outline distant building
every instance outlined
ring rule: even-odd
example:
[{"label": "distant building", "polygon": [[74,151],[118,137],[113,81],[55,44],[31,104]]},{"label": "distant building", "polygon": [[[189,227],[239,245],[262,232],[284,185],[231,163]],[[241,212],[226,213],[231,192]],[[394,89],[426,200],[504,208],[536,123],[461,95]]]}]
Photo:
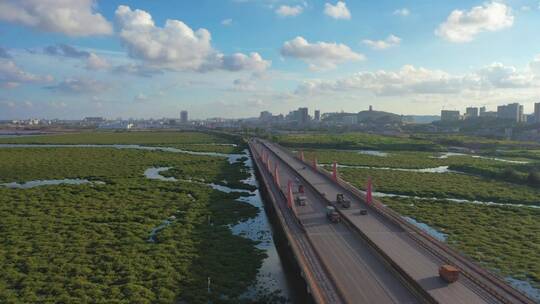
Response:
[{"label": "distant building", "polygon": [[[465,118],[468,119],[473,119],[478,118],[479,114],[479,108],[477,107],[467,107],[466,110]],[[485,108],[484,109],[485,111]]]},{"label": "distant building", "polygon": [[480,117],[484,117],[486,112],[486,107],[484,106],[480,108],[479,115]]},{"label": "distant building", "polygon": [[270,122],[272,119],[272,113],[268,111],[263,111],[260,113],[259,120],[265,122]]},{"label": "distant building", "polygon": [[460,113],[459,111],[449,110],[442,110],[441,113],[441,121],[456,121],[460,120]]},{"label": "distant building", "polygon": [[100,124],[106,121],[105,120],[103,117],[85,117],[83,120],[84,123],[89,124]]},{"label": "distant building", "polygon": [[523,110],[523,106],[518,103],[514,103],[510,104],[498,106],[497,111],[497,117],[501,119],[505,119],[514,121],[515,122],[522,122],[524,121]]},{"label": "distant building", "polygon": [[536,103],[535,102],[534,111],[534,118],[536,119],[534,119],[536,123],[540,123],[540,102]]},{"label": "distant building", "polygon": [[310,121],[309,120],[308,108],[304,107],[298,109],[298,122],[301,124],[306,124]]},{"label": "distant building", "polygon": [[183,111],[180,112],[180,123],[183,124],[187,124],[189,120],[188,117],[188,111],[183,110]]},{"label": "distant building", "polygon": [[358,116],[356,115],[348,115],[350,116],[345,116],[342,118],[343,124],[348,125],[356,125],[358,122]]},{"label": "distant building", "polygon": [[369,112],[372,112],[373,111],[373,107],[371,104],[369,107]]},{"label": "distant building", "polygon": [[314,120],[316,121],[320,121],[321,119],[320,110],[315,110],[314,115]]}]

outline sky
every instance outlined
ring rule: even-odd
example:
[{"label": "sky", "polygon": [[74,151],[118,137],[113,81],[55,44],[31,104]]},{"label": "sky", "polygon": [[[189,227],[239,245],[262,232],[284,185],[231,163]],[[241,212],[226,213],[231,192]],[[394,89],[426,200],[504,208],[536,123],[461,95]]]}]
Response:
[{"label": "sky", "polygon": [[328,112],[359,112],[373,105],[374,109],[401,114],[427,115],[440,113],[441,108],[463,110],[468,106],[484,106],[493,111],[498,104],[518,102],[525,106],[525,112],[532,112],[534,102],[540,102],[540,0],[475,1],[453,0],[306,1],[294,0],[123,0],[0,0],[0,119],[48,118],[79,119],[88,116],[101,116],[109,118],[176,118],[182,109],[189,111],[191,119],[254,117],[264,110],[283,114],[301,106]]}]

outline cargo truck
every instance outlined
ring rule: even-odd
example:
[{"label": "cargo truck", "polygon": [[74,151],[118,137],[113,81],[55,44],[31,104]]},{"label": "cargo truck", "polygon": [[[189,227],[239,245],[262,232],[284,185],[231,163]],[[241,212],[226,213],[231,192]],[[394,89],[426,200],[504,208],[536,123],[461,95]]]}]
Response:
[{"label": "cargo truck", "polygon": [[341,221],[341,217],[339,213],[336,211],[335,207],[331,206],[327,206],[326,209],[326,214],[328,219],[333,223],[338,223]]},{"label": "cargo truck", "polygon": [[439,275],[442,279],[448,283],[452,283],[457,281],[459,277],[459,269],[451,265],[442,265],[439,269]]}]

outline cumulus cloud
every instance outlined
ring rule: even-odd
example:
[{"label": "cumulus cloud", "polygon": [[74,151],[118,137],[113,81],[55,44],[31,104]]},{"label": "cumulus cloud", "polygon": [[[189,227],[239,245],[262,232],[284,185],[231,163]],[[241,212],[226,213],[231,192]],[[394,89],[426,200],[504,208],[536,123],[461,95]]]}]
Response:
[{"label": "cumulus cloud", "polygon": [[105,58],[100,57],[94,53],[90,53],[90,54],[87,59],[86,64],[86,69],[91,70],[102,70],[109,69],[111,65],[110,64]]},{"label": "cumulus cloud", "polygon": [[468,91],[488,91],[500,89],[540,88],[540,82],[535,80],[532,74],[526,71],[518,71],[515,67],[505,66],[499,63],[495,63],[464,75],[453,75],[441,70],[433,70],[407,65],[396,71],[389,71],[381,70],[374,72],[362,72],[354,74],[349,77],[333,81],[319,80],[312,80],[302,83],[296,90],[296,94],[315,94],[323,92],[338,92],[357,90],[365,90],[379,96],[391,96],[411,94],[456,94]]},{"label": "cumulus cloud", "polygon": [[44,48],[44,53],[48,55],[55,56],[74,58],[85,58],[89,57],[90,53],[88,52],[79,50],[72,46],[71,46],[64,44],[57,44],[59,45],[54,45],[48,46]]},{"label": "cumulus cloud", "polygon": [[12,57],[6,49],[2,47],[0,47],[0,58],[7,59],[13,58]]},{"label": "cumulus cloud", "polygon": [[368,40],[370,39],[363,40],[363,43],[376,50],[382,50],[397,46],[399,46],[401,42],[401,38],[398,37],[394,35],[390,35],[384,40]]},{"label": "cumulus cloud", "polygon": [[39,76],[25,71],[16,65],[14,61],[8,60],[0,60],[0,86],[6,88],[13,88],[18,86],[24,83],[44,83],[48,82],[53,81],[53,77],[49,75],[43,76]]},{"label": "cumulus cloud", "polygon": [[53,86],[47,87],[48,89],[61,92],[68,93],[80,94],[89,93],[99,93],[107,90],[111,87],[109,85],[103,82],[97,80],[85,78],[73,77],[71,78],[67,78],[61,82]]},{"label": "cumulus cloud", "polygon": [[282,17],[292,17],[300,15],[303,11],[303,7],[299,5],[294,6],[282,5],[277,9],[275,11],[276,14]]},{"label": "cumulus cloud", "polygon": [[43,49],[45,54],[52,56],[64,57],[69,58],[82,59],[86,60],[86,69],[91,70],[101,70],[110,68],[110,63],[104,58],[98,56],[97,54],[78,49],[72,46],[64,44],[59,44],[57,45],[48,46]]},{"label": "cumulus cloud", "polygon": [[221,69],[235,71],[253,69],[257,70],[263,66],[268,67],[271,63],[262,59],[259,54],[255,53],[248,55],[241,54],[225,55],[214,50],[211,44],[211,33],[205,29],[192,30],[188,25],[178,20],[167,20],[162,28],[155,25],[151,15],[143,10],[132,10],[127,6],[119,6],[116,11],[116,18],[119,29],[119,35],[130,56],[141,60],[146,64],[156,68],[180,70],[205,71],[216,69]]},{"label": "cumulus cloud", "polygon": [[393,12],[393,15],[401,16],[406,17],[404,16],[409,16],[410,14],[410,10],[406,8],[400,8],[402,9],[398,9]]},{"label": "cumulus cloud", "polygon": [[304,38],[299,36],[289,41],[285,42],[281,49],[281,53],[283,56],[297,58],[303,60],[309,64],[311,68],[317,70],[335,68],[338,64],[349,61],[365,60],[365,56],[351,50],[347,45],[343,44],[322,42],[310,43]]},{"label": "cumulus cloud", "polygon": [[533,59],[534,60],[530,62],[529,67],[533,74],[534,73],[539,79],[540,77],[540,55],[538,55]]},{"label": "cumulus cloud", "polygon": [[151,77],[158,74],[163,74],[163,71],[160,69],[138,64],[130,63],[128,64],[120,65],[113,68],[114,73],[131,75],[143,77]]},{"label": "cumulus cloud", "polygon": [[100,14],[95,12],[96,2],[93,0],[4,0],[0,2],[0,20],[3,21],[24,25],[41,31],[62,33],[71,36],[107,35],[112,33],[112,25]]},{"label": "cumulus cloud", "polygon": [[232,25],[233,21],[233,20],[229,18],[230,19],[225,19],[221,21],[221,24],[225,26],[229,26]]},{"label": "cumulus cloud", "polygon": [[339,1],[334,5],[333,5],[329,3],[325,3],[325,6],[324,13],[329,16],[335,19],[347,19],[345,20],[351,19],[351,14],[347,7],[345,2],[341,1]]},{"label": "cumulus cloud", "polygon": [[254,52],[249,55],[249,56],[241,53],[237,53],[230,55],[223,55],[221,54],[217,56],[218,60],[218,67],[230,71],[238,71],[247,70],[251,71],[260,72],[266,70],[270,66],[270,62],[263,59],[259,54]]},{"label": "cumulus cloud", "polygon": [[447,20],[436,29],[435,34],[450,42],[459,43],[470,42],[480,33],[488,31],[492,32],[501,30],[513,26],[514,18],[511,8],[504,3],[496,2],[490,2],[483,5],[474,7],[469,11],[455,10],[448,16]]}]

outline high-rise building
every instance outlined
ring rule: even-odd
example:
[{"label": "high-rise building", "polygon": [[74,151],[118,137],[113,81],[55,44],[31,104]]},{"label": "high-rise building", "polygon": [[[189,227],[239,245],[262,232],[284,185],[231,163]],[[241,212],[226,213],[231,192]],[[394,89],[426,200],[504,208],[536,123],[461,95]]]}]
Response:
[{"label": "high-rise building", "polygon": [[315,121],[319,121],[321,120],[320,111],[321,110],[315,110],[314,115],[314,119]]},{"label": "high-rise building", "polygon": [[468,119],[474,119],[478,117],[479,115],[479,111],[478,107],[467,107],[466,110],[465,118]]},{"label": "high-rise building", "polygon": [[540,102],[536,103],[535,102],[534,111],[534,118],[536,119],[534,119],[536,123],[540,123]]},{"label": "high-rise building", "polygon": [[188,111],[183,110],[183,111],[180,112],[180,123],[185,124],[189,123],[188,122]]},{"label": "high-rise building", "polygon": [[514,121],[515,122],[523,122],[524,120],[523,110],[523,106],[518,103],[513,103],[511,104],[510,104],[498,106],[497,111],[497,118],[505,119]]},{"label": "high-rise building", "polygon": [[486,107],[484,106],[482,107],[481,107],[479,111],[479,115],[480,117],[484,117],[486,113]]},{"label": "high-rise building", "polygon": [[459,111],[449,110],[442,110],[441,113],[441,121],[456,121],[460,120],[460,113]]},{"label": "high-rise building", "polygon": [[308,109],[307,107],[303,107],[298,109],[298,122],[301,124],[306,124],[309,122],[309,118]]}]

